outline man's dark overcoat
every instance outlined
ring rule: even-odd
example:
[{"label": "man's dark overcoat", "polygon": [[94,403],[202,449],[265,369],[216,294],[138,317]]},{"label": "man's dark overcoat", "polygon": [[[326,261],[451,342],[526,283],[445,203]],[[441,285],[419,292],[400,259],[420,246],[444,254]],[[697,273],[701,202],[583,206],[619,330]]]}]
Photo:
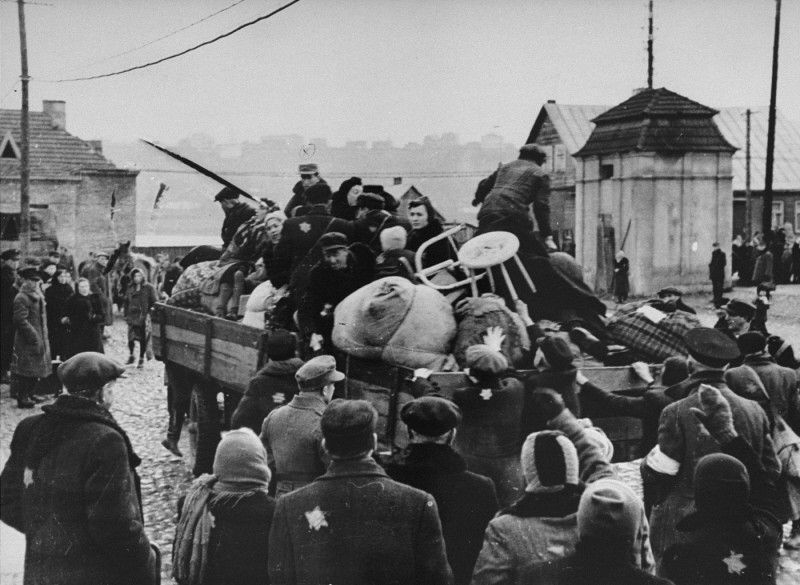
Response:
[{"label": "man's dark overcoat", "polygon": [[766,353],[746,355],[742,366],[729,369],[726,375],[736,378],[742,376],[742,368],[749,367],[754,371],[763,384],[772,405],[775,409],[796,431],[800,431],[800,411],[800,400],[797,374],[794,370],[778,365],[773,358]]},{"label": "man's dark overcoat", "polygon": [[154,582],[155,558],[144,530],[135,468],[141,461],[134,453],[127,437],[107,410],[93,401],[79,396],[61,396],[54,404],[42,407],[44,413],[24,419],[16,428],[11,444],[11,454],[0,478],[0,516],[3,522],[26,534],[25,585],[105,585],[118,584],[147,585]]},{"label": "man's dark overcoat", "polygon": [[360,242],[368,246],[376,255],[381,253],[382,247],[381,248],[380,233],[385,229],[399,225],[401,225],[399,219],[386,210],[370,210],[364,217],[357,219],[353,222],[353,241]]},{"label": "man's dark overcoat", "polygon": [[41,294],[31,294],[23,290],[18,293],[13,304],[13,323],[15,328],[14,345],[11,372],[19,376],[34,378],[44,378],[52,374],[52,369],[47,328],[47,319],[44,298]]},{"label": "man's dark overcoat", "polygon": [[15,298],[19,291],[16,285],[16,272],[11,266],[3,265],[0,269],[0,364],[5,375],[10,365],[12,353],[14,332],[13,323],[13,303]]},{"label": "man's dark overcoat", "polygon": [[[258,435],[261,431],[263,422],[267,415],[279,406],[290,402],[298,391],[297,382],[295,378],[296,371],[303,365],[303,361],[298,358],[292,358],[287,360],[269,361],[249,382],[247,390],[232,416],[231,424],[233,428],[249,427]],[[280,400],[276,399],[276,395],[283,395]]]},{"label": "man's dark overcoat", "polygon": [[65,359],[82,352],[89,351],[104,353],[101,328],[105,320],[102,303],[98,295],[94,294],[83,296],[76,292],[64,304],[64,316],[69,319],[67,326],[69,343],[65,344],[66,356],[61,356]]},{"label": "man's dark overcoat", "polygon": [[225,212],[225,218],[221,230],[221,238],[223,242],[223,249],[227,248],[240,226],[255,215],[255,209],[238,200],[233,207]]},{"label": "man's dark overcoat", "polygon": [[391,478],[431,494],[437,502],[449,563],[453,571],[455,585],[469,583],[475,563],[481,548],[486,527],[499,508],[494,485],[491,479],[466,470],[466,462],[450,446],[438,444],[411,444],[407,451],[386,466],[386,471]]},{"label": "man's dark overcoat", "polygon": [[371,458],[333,461],[327,473],[305,487],[279,498],[270,534],[269,569],[271,582],[289,585],[304,584],[362,585],[444,585],[452,582],[452,574],[448,565],[437,507],[432,495],[391,480]]}]

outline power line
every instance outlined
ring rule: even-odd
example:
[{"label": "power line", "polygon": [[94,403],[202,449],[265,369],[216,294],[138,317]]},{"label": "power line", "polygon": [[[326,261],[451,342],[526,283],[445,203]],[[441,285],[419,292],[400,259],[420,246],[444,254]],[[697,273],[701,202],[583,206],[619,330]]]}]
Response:
[{"label": "power line", "polygon": [[183,55],[232,35],[250,26],[267,19],[293,5],[301,0],[292,0],[292,1],[267,14],[257,18],[219,36],[172,55],[151,62],[110,73],[85,77],[54,80],[49,80],[37,79],[36,81],[52,83],[83,81],[93,80],[115,76],[156,65]]},{"label": "power line", "polygon": [[77,70],[84,69],[91,66],[103,63],[121,56],[129,54],[142,49],[191,28],[240,4],[247,0],[239,0],[234,3],[224,8],[206,16],[192,23],[160,37],[141,45],[122,52],[118,53],[97,61],[92,62],[80,67],[76,68]]}]

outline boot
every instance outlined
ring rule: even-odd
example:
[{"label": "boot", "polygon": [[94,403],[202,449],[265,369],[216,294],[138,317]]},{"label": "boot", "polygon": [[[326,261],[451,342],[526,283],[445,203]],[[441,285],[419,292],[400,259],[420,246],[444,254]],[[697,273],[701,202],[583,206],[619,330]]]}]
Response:
[{"label": "boot", "polygon": [[223,283],[220,286],[219,296],[218,297],[219,303],[215,310],[215,315],[223,318],[226,316],[228,304],[233,293],[233,289],[232,285]]},{"label": "boot", "polygon": [[30,397],[31,392],[29,383],[22,383],[17,391],[17,407],[23,409],[29,409],[33,408],[36,404]]},{"label": "boot", "polygon": [[135,363],[135,358],[133,354],[131,353],[128,358],[126,362],[126,365],[130,365]]},{"label": "boot", "polygon": [[169,438],[166,438],[161,442],[162,446],[178,457],[184,457],[178,446],[177,442]]},{"label": "boot", "polygon": [[138,363],[137,368],[142,369],[144,366],[145,361],[144,357],[140,357]]}]

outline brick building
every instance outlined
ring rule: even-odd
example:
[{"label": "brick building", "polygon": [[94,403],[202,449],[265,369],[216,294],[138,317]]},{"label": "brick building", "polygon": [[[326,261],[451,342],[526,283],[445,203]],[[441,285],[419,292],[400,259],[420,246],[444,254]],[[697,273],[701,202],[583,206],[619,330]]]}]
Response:
[{"label": "brick building", "polygon": [[[43,112],[30,112],[30,155],[31,255],[42,255],[57,246],[65,246],[77,261],[86,258],[89,252],[99,248],[111,249],[120,241],[134,241],[136,233],[136,179],[138,171],[118,168],[102,155],[102,147],[100,141],[86,141],[67,133],[64,101],[43,101]],[[20,141],[21,111],[2,109],[0,115],[0,249],[19,247]]]}]

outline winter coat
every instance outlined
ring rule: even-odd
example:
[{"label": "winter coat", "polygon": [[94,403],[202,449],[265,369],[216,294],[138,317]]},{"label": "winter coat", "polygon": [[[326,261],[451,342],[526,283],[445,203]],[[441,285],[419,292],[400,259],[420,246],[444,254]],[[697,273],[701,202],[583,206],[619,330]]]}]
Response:
[{"label": "winter coat", "polygon": [[767,392],[770,402],[777,412],[798,431],[800,431],[800,405],[800,399],[797,374],[794,370],[778,365],[772,357],[765,353],[746,355],[742,366],[731,368],[726,372],[726,376],[738,377],[745,366],[754,370]]},{"label": "winter coat", "polygon": [[81,271],[81,277],[88,279],[91,287],[91,293],[96,295],[102,304],[102,313],[104,317],[103,325],[113,325],[112,303],[108,278],[105,272],[105,268],[95,261],[86,264]]},{"label": "winter coat", "polygon": [[328,472],[308,486],[279,498],[270,535],[269,558],[269,572],[272,582],[288,585],[330,583],[340,585],[442,585],[452,583],[452,575],[448,565],[437,506],[431,495],[392,480],[371,458],[333,460]]},{"label": "winter coat", "polygon": [[341,232],[350,240],[353,230],[352,223],[329,215],[325,205],[315,205],[305,215],[287,219],[283,225],[280,239],[274,250],[271,266],[267,267],[270,280],[276,288],[289,284],[296,290],[299,296],[305,288],[311,268],[324,257],[318,245],[319,240],[322,235],[329,232]]},{"label": "winter coat", "polygon": [[64,316],[70,320],[67,325],[68,333],[68,343],[66,349],[67,356],[61,357],[70,357],[82,352],[89,351],[104,353],[101,327],[105,320],[101,301],[97,295],[93,294],[83,296],[76,292],[66,302],[64,308]]},{"label": "winter coat", "polygon": [[767,248],[762,251],[758,251],[755,261],[752,278],[752,283],[756,285],[764,283],[771,283],[773,280],[773,255]]},{"label": "winter coat", "polygon": [[61,396],[53,404],[42,407],[44,413],[24,419],[15,430],[11,445],[11,454],[0,479],[0,518],[26,536],[24,584],[83,585],[108,585],[115,584],[146,585],[155,582],[155,557],[144,529],[135,467],[140,463],[126,435],[106,409],[89,399],[77,396]]},{"label": "winter coat", "polygon": [[56,283],[47,288],[45,292],[45,296],[47,316],[47,325],[50,343],[51,355],[54,358],[58,356],[64,356],[67,352],[68,338],[67,327],[60,322],[64,315],[64,310],[67,300],[74,292],[72,286],[68,284],[62,284]]},{"label": "winter coat", "polygon": [[221,230],[221,238],[223,242],[223,250],[226,248],[241,225],[250,219],[255,215],[255,209],[242,202],[237,201],[231,209],[225,211],[225,216]]},{"label": "winter coat", "polygon": [[[259,491],[240,497],[215,497],[213,489],[208,502],[208,510],[214,520],[207,547],[208,561],[206,583],[216,585],[261,585],[269,583],[267,555],[270,529],[275,509],[275,500],[265,492]],[[178,522],[182,514],[184,498],[178,501]]]},{"label": "winter coat", "polygon": [[364,217],[357,219],[353,222],[353,241],[362,243],[367,245],[376,255],[381,253],[380,233],[385,229],[396,226],[401,225],[400,221],[396,217],[386,210],[370,210]]},{"label": "winter coat", "polygon": [[[293,218],[297,209],[308,206],[308,203],[305,194],[305,190],[306,190],[301,181],[297,181],[292,190],[293,195],[292,196],[284,209],[284,213],[287,218]],[[320,178],[317,184],[322,184],[327,185],[325,179]]]},{"label": "winter coat", "polygon": [[261,432],[263,422],[267,415],[278,407],[291,401],[297,392],[296,372],[304,362],[298,358],[292,358],[287,360],[276,361],[270,360],[249,382],[247,390],[233,414],[231,421],[232,428],[250,427],[257,434]]},{"label": "winter coat", "polygon": [[297,395],[286,405],[272,411],[264,420],[261,431],[260,438],[266,449],[269,461],[275,463],[277,483],[283,481],[296,483],[309,482],[326,472],[327,454],[322,446],[322,435],[320,427],[320,421],[326,405],[321,394],[303,393]]},{"label": "winter coat", "polygon": [[488,524],[498,509],[498,504],[494,484],[489,478],[467,471],[465,461],[448,445],[424,443],[410,445],[406,451],[388,463],[385,470],[392,479],[426,492],[433,496],[438,508],[449,564],[453,572],[455,585],[468,584],[477,558],[480,551],[484,533]]},{"label": "winter coat", "polygon": [[709,279],[713,281],[720,281],[724,280],[725,274],[725,267],[727,262],[725,253],[721,249],[712,250],[711,260],[709,264]]},{"label": "winter coat", "polygon": [[[612,466],[604,459],[598,447],[587,438],[580,423],[573,416],[561,416],[557,430],[561,430],[575,443],[580,463],[581,486],[567,486],[558,491],[547,491],[527,492],[511,506],[503,510],[490,522],[485,535],[483,545],[473,573],[472,585],[494,585],[518,583],[521,577],[534,565],[550,562],[572,553],[578,538],[577,525],[577,509],[584,486],[603,477],[612,477],[614,473]],[[652,558],[645,552],[645,566],[652,566]]]},{"label": "winter coat", "polygon": [[656,576],[647,571],[632,565],[627,559],[616,551],[608,552],[591,547],[583,547],[578,543],[575,553],[549,564],[541,564],[531,568],[519,581],[520,585],[674,585],[672,581]]},{"label": "winter coat", "polygon": [[696,511],[678,522],[677,529],[686,535],[682,542],[673,545],[666,551],[662,562],[663,574],[678,585],[693,585],[697,583],[766,585],[776,583],[777,554],[782,536],[782,527],[779,519],[780,493],[770,474],[764,469],[758,455],[741,436],[722,446],[722,452],[735,457],[746,466],[750,483],[750,493],[747,508],[717,518]]},{"label": "winter coat", "polygon": [[628,258],[623,258],[617,262],[616,258],[613,262],[614,270],[613,280],[614,278],[614,294],[618,297],[627,298],[630,289],[629,282],[629,262]]},{"label": "winter coat", "polygon": [[132,284],[127,288],[125,318],[129,326],[142,327],[146,325],[149,320],[149,311],[158,300],[157,294],[155,288],[147,282],[143,282],[138,289]]},{"label": "winter coat", "polygon": [[52,375],[52,369],[47,324],[47,320],[44,297],[41,292],[34,293],[26,292],[25,285],[14,299],[13,308],[13,322],[15,331],[11,372],[20,376],[34,378],[43,378]]},{"label": "winter coat", "polygon": [[[689,392],[687,396],[667,406],[661,414],[659,426],[658,456],[653,459],[659,462],[658,469],[652,468],[672,478],[673,486],[664,500],[653,507],[651,518],[652,544],[658,558],[679,538],[675,530],[677,522],[692,509],[694,502],[694,473],[697,463],[703,456],[721,451],[719,445],[705,430],[690,409],[700,408],[699,383],[694,373],[686,382]],[[755,450],[763,466],[771,476],[777,479],[780,473],[780,466],[769,433],[769,420],[758,403],[737,396],[725,385],[722,371],[705,371],[706,376],[702,382],[718,388],[730,405],[736,430]],[[648,455],[648,465],[652,461]]]},{"label": "winter coat", "polygon": [[[406,249],[415,253],[425,242],[439,235],[444,231],[438,220],[429,218],[429,223],[425,227],[418,229],[412,229],[407,236],[407,240]],[[448,240],[444,239],[437,242],[429,247],[423,252],[422,259],[422,266],[425,268],[435,265],[450,259],[456,259],[456,255],[449,244]]]},{"label": "winter coat", "polygon": [[16,285],[16,272],[9,266],[2,266],[0,269],[0,367],[4,375],[7,372],[11,362],[13,353],[14,327],[13,324],[13,306],[14,300],[19,291]]}]

